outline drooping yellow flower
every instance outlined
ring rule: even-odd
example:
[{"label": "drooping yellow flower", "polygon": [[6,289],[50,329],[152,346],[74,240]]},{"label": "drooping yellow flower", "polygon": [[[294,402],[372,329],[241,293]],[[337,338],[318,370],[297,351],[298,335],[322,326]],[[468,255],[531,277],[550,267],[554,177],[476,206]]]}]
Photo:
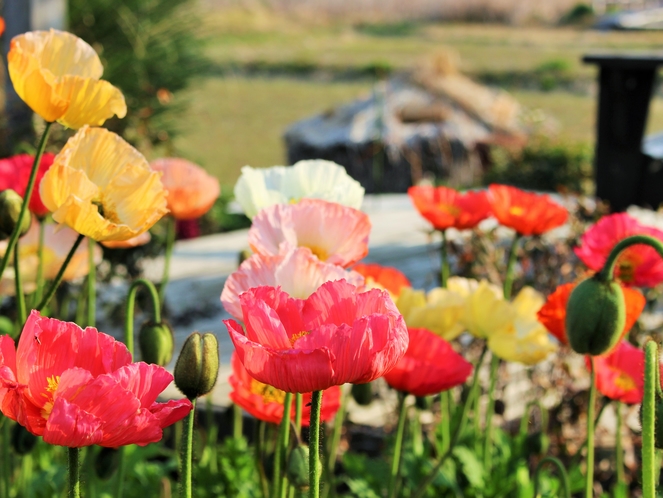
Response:
[{"label": "drooping yellow flower", "polygon": [[45,206],[51,211],[55,221],[69,226],[79,233],[100,241],[110,240],[119,241],[127,240],[144,232],[154,225],[168,211],[166,205],[166,194],[160,180],[160,173],[151,170],[147,161],[140,153],[117,135],[104,129],[84,126],[67,142],[40,184],[40,194]]},{"label": "drooping yellow flower", "polygon": [[524,287],[510,305],[515,317],[509,326],[494,333],[488,339],[488,345],[493,353],[505,360],[531,365],[535,364],[543,360],[552,352],[556,350],[556,346],[550,339],[547,329],[537,319],[536,314],[545,301],[544,296],[530,287]]},{"label": "drooping yellow flower", "polygon": [[403,316],[408,327],[415,328],[425,328],[447,340],[452,340],[462,333],[464,328],[460,321],[464,306],[464,299],[459,295],[447,289],[435,288],[427,294],[421,290],[415,290],[405,286],[396,300],[397,307]]},{"label": "drooping yellow flower", "polygon": [[496,286],[484,280],[478,283],[472,280],[456,278],[449,280],[449,289],[465,297],[465,303],[461,321],[469,333],[479,338],[487,338],[511,325],[514,318],[514,311],[510,303],[504,300],[502,291]]},{"label": "drooping yellow flower", "polygon": [[34,111],[48,122],[57,121],[70,128],[77,129],[85,125],[102,125],[105,120],[115,115],[122,119],[126,114],[127,108],[121,91],[106,81],[99,79],[104,71],[101,61],[92,47],[84,41],[72,34],[51,29],[50,31],[40,31],[28,32],[13,38],[8,55],[8,71],[16,92],[28,105]]}]

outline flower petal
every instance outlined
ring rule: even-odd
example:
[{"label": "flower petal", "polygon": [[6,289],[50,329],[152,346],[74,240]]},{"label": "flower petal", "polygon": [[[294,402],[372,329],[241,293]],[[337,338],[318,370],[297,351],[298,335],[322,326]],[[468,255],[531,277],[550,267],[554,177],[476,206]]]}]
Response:
[{"label": "flower petal", "polygon": [[69,102],[66,112],[58,118],[59,122],[69,128],[78,129],[86,125],[101,126],[108,119],[115,115],[120,119],[126,116],[127,109],[123,93],[107,81],[72,75],[66,75],[57,79],[54,89],[60,97]]}]

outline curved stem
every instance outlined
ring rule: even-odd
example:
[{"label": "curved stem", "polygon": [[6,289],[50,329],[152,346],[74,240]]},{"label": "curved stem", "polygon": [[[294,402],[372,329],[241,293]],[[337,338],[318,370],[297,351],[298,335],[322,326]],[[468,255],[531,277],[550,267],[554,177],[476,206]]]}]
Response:
[{"label": "curved stem", "polygon": [[275,450],[273,476],[273,497],[278,498],[281,496],[281,491],[285,484],[281,471],[282,463],[285,463],[285,458],[289,441],[290,421],[291,417],[292,393],[286,393],[283,404],[283,414],[279,428],[277,443]]},{"label": "curved stem", "polygon": [[68,498],[80,498],[80,448],[68,448],[68,473],[69,483]]},{"label": "curved stem", "polygon": [[645,345],[645,367],[644,394],[642,406],[642,482],[643,498],[654,498],[656,494],[656,477],[654,435],[655,433],[655,421],[656,385],[659,380],[658,366],[659,362],[658,344],[652,340]]},{"label": "curved stem", "polygon": [[550,456],[542,458],[537,466],[534,475],[534,497],[538,498],[539,478],[540,472],[543,466],[547,463],[549,463],[556,467],[561,479],[562,494],[558,496],[565,498],[571,498],[569,476],[562,462],[558,458]]},{"label": "curved stem", "polygon": [[192,467],[193,445],[193,433],[196,399],[191,400],[193,407],[191,411],[185,419],[185,428],[182,440],[182,447],[181,451],[182,455],[182,473],[181,477],[182,481],[180,489],[180,498],[192,498]]},{"label": "curved stem", "polygon": [[0,279],[1,279],[19,237],[20,228],[25,217],[34,188],[39,165],[45,148],[52,124],[47,122],[39,143],[33,164],[24,196],[23,201],[15,227],[9,239],[4,257],[0,261]]},{"label": "curved stem", "polygon": [[617,480],[616,485],[618,487],[625,485],[625,480],[624,465],[623,461],[624,455],[622,444],[622,427],[623,423],[622,410],[622,403],[619,401],[615,401],[616,422],[615,445],[615,463]]},{"label": "curved stem", "polygon": [[509,253],[509,257],[505,273],[505,277],[503,289],[504,297],[505,300],[509,300],[511,296],[512,287],[513,281],[513,271],[517,257],[517,247],[521,237],[517,232],[512,242]]},{"label": "curved stem", "polygon": [[594,470],[594,426],[596,395],[595,368],[593,355],[588,357],[590,358],[591,372],[589,398],[587,417],[587,453],[586,466],[587,464],[586,477],[585,494],[586,498],[593,498]]},{"label": "curved stem", "polygon": [[153,283],[148,280],[142,278],[134,281],[131,285],[129,289],[126,302],[125,325],[125,344],[133,357],[134,350],[134,314],[136,293],[141,285],[149,292],[152,301],[153,319],[155,323],[161,322],[161,310],[160,306],[159,295]]},{"label": "curved stem", "polygon": [[159,289],[159,298],[163,306],[165,298],[165,292],[168,282],[169,282],[170,266],[174,243],[176,236],[176,220],[171,216],[167,216],[167,227],[166,244],[164,260],[164,267],[162,279]]},{"label": "curved stem", "polygon": [[44,257],[45,231],[45,223],[42,219],[39,223],[38,255],[38,262],[36,282],[36,287],[35,296],[33,302],[38,302],[42,299],[44,283],[44,277],[43,273],[44,263],[43,259]]},{"label": "curved stem", "polygon": [[88,267],[87,290],[88,297],[87,310],[87,326],[92,327],[96,327],[96,265],[94,259],[94,250],[97,242],[90,238],[88,240]]},{"label": "curved stem", "polygon": [[399,402],[399,414],[397,430],[393,456],[389,481],[388,494],[388,498],[394,498],[397,494],[397,489],[399,486],[400,468],[402,455],[405,423],[407,419],[407,406],[405,402],[408,394],[398,392]]},{"label": "curved stem", "polygon": [[663,243],[657,239],[653,237],[645,235],[635,235],[623,239],[613,247],[602,269],[599,274],[599,278],[604,281],[611,280],[614,274],[615,266],[620,253],[625,249],[636,244],[645,244],[655,249],[659,255],[663,258]]},{"label": "curved stem", "polygon": [[312,395],[310,417],[309,442],[309,498],[319,498],[320,494],[320,476],[321,476],[319,448],[320,436],[320,417],[323,391],[314,391]]},{"label": "curved stem", "polygon": [[483,452],[484,462],[484,469],[489,473],[492,465],[492,450],[493,428],[492,419],[495,408],[495,398],[494,393],[496,386],[497,376],[500,363],[500,359],[494,353],[491,358],[490,377],[488,395],[488,402],[486,414],[486,419],[485,436]]},{"label": "curved stem", "polygon": [[84,238],[85,235],[79,234],[61,267],[46,294],[36,308],[37,311],[41,311],[51,300],[62,280],[67,267],[76,251]]},{"label": "curved stem", "polygon": [[19,244],[18,241],[14,248],[14,252],[13,261],[15,277],[15,296],[17,305],[18,321],[18,330],[21,330],[27,318],[26,304],[22,286],[22,280],[20,270]]},{"label": "curved stem", "polygon": [[440,277],[440,287],[446,288],[448,279],[450,275],[450,269],[448,260],[446,230],[441,230],[442,241],[440,247],[441,264]]}]

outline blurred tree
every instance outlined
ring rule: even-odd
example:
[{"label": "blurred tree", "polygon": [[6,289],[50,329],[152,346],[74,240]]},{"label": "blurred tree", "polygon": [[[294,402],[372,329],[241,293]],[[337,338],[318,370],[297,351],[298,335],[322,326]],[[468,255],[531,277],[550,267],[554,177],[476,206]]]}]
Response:
[{"label": "blurred tree", "polygon": [[143,149],[159,144],[170,145],[172,137],[177,133],[177,117],[188,103],[173,97],[174,93],[187,87],[193,78],[204,73],[209,66],[200,34],[202,22],[196,8],[196,0],[69,0],[69,30],[92,45],[99,54],[105,67],[104,78],[120,88],[125,96],[128,109],[127,117],[121,120],[115,119],[107,122],[107,127]]}]

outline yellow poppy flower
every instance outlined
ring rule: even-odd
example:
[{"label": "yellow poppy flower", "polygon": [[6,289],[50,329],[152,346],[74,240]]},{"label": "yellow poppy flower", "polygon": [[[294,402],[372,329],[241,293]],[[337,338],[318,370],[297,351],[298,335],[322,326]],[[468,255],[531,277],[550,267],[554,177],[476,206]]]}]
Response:
[{"label": "yellow poppy flower", "polygon": [[69,226],[79,233],[100,241],[124,241],[143,233],[155,224],[167,212],[165,191],[160,180],[160,173],[151,170],[147,161],[140,153],[117,135],[105,129],[85,126],[70,138],[60,153],[56,156],[53,164],[44,176],[40,185],[40,196],[45,206],[50,210],[55,221]]},{"label": "yellow poppy flower", "polygon": [[16,92],[28,105],[34,111],[48,122],[57,121],[70,128],[77,129],[87,124],[99,126],[115,114],[120,118],[126,116],[127,107],[121,91],[106,81],[99,79],[104,71],[101,61],[92,47],[84,41],[72,34],[51,29],[50,31],[27,32],[12,39],[8,56],[8,71]]},{"label": "yellow poppy flower", "polygon": [[465,304],[461,321],[469,333],[479,338],[487,338],[511,325],[515,317],[515,313],[511,304],[504,300],[502,291],[494,285],[484,280],[478,283],[465,282],[461,285],[456,285],[457,282],[450,282],[450,288],[465,296]]},{"label": "yellow poppy flower", "polygon": [[464,299],[459,295],[444,288],[436,288],[427,293],[404,286],[396,301],[397,307],[403,316],[408,327],[415,328],[425,328],[447,340],[452,340],[462,333],[464,328],[460,321],[464,305]]}]

